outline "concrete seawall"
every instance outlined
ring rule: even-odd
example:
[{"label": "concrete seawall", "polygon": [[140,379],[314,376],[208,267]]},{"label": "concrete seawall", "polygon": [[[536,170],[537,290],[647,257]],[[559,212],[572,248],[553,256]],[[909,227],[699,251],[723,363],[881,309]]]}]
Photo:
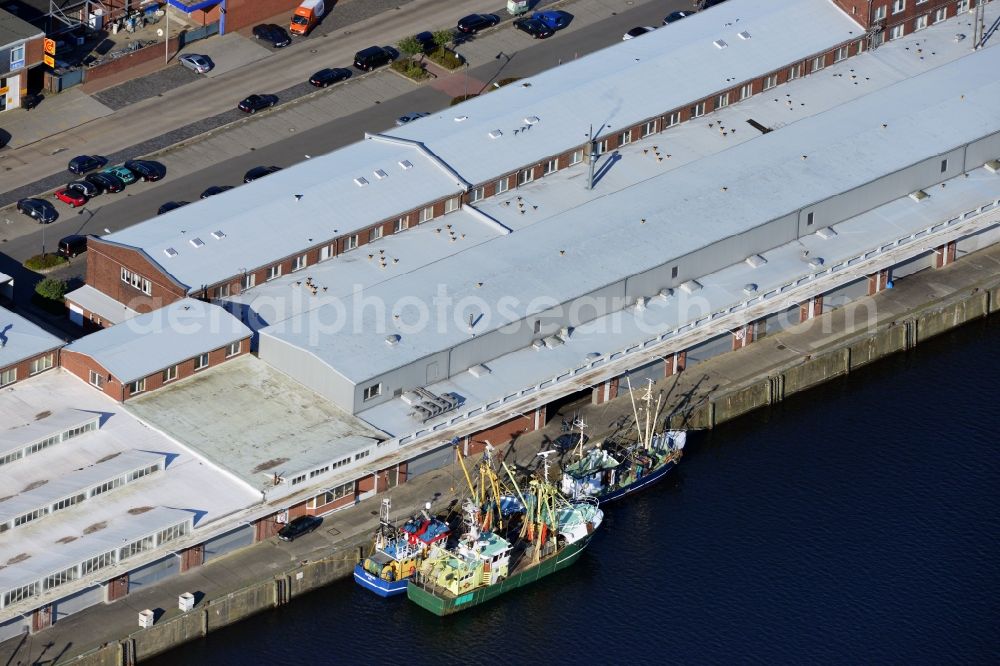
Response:
[{"label": "concrete seawall", "polygon": [[[665,395],[666,413],[674,427],[709,428],[766,406],[894,354],[910,350],[930,338],[1000,310],[1000,245],[975,253],[944,269],[923,271],[899,281],[893,289],[850,303],[805,323],[759,339],[746,348],[709,359],[656,382]],[[151,628],[132,631],[127,636],[60,663],[102,666],[130,665],[256,613],[280,606],[300,595],[351,575],[361,544],[367,543],[367,535],[356,535],[337,545],[333,555],[301,563],[276,575],[209,600],[201,600],[191,612],[174,610],[163,613]],[[530,457],[546,441],[538,431],[519,438],[517,448]],[[447,474],[428,473],[400,488],[420,483],[443,491]],[[628,396],[600,405],[607,418],[615,412],[631,414]]]}]

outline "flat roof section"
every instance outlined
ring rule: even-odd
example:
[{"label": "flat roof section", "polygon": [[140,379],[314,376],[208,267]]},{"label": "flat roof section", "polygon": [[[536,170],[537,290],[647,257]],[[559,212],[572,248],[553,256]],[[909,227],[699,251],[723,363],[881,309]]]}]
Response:
[{"label": "flat roof section", "polygon": [[157,310],[134,317],[124,322],[90,334],[71,343],[66,349],[92,358],[123,383],[129,383],[206,352],[223,347],[252,335],[252,331],[221,307],[190,298],[177,301]]},{"label": "flat roof section", "polygon": [[100,317],[105,321],[115,325],[134,317],[139,313],[91,286],[86,284],[66,294],[66,300]]},{"label": "flat roof section", "polygon": [[[253,356],[245,355],[219,366],[195,382],[185,382],[129,400],[128,409],[144,420],[196,450],[214,464],[224,468],[253,488],[267,490],[268,498],[298,490],[286,484],[275,487],[270,483],[273,475],[290,476],[295,472],[351,455],[389,436],[350,414]],[[205,409],[206,404],[218,403],[222,398],[225,402],[225,410]]]},{"label": "flat roof section", "polygon": [[439,161],[411,142],[374,136],[324,155],[314,156],[304,162],[231,190],[102,237],[106,241],[143,250],[149,258],[192,291],[300,252],[334,238],[421,207],[430,202],[466,191],[466,184]]},{"label": "flat roof section", "polygon": [[65,344],[63,340],[47,332],[43,329],[25,318],[5,308],[0,307],[0,368],[6,368],[43,353],[60,347]]},{"label": "flat roof section", "polygon": [[35,37],[40,37],[44,35],[43,31],[6,10],[0,8],[0,48],[5,47],[20,41]]},{"label": "flat roof section", "polygon": [[395,135],[422,142],[475,185],[586,143],[590,126],[601,136],[689,104],[849,40],[863,38],[862,28],[828,0],[732,0],[635,39],[625,41],[462,103],[393,131]]},{"label": "flat roof section", "polygon": [[[722,240],[736,236],[798,210],[974,140],[1000,131],[1000,82],[991,74],[1000,68],[1000,49],[987,48],[775,131],[627,187],[554,214],[540,222],[425,267],[400,279],[388,281],[354,295],[344,307],[337,333],[316,337],[316,320],[330,319],[314,310],[266,328],[259,332],[307,349],[356,385],[472,338],[463,314],[435,319],[431,325],[417,326],[420,309],[399,305],[422,302],[430,311],[443,286],[453,303],[485,303],[484,319],[473,328],[477,336],[632,276]],[[384,335],[399,330],[402,338],[389,349]],[[360,301],[384,303],[383,309],[360,306]],[[380,319],[380,312],[400,313],[400,319]],[[531,198],[533,184],[517,193]]]}]

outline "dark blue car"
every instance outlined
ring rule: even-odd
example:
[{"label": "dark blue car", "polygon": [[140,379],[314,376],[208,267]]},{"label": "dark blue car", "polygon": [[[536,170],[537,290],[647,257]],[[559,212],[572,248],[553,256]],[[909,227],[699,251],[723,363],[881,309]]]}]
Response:
[{"label": "dark blue car", "polygon": [[566,27],[572,20],[574,16],[564,11],[554,10],[544,11],[535,12],[531,17],[539,21],[552,30],[556,31]]}]

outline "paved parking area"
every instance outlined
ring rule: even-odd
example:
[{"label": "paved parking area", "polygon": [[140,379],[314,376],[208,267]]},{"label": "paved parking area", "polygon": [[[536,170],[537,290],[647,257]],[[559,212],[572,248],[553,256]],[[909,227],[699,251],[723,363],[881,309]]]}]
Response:
[{"label": "paved parking area", "polygon": [[[59,94],[46,94],[37,109],[17,111],[3,114],[3,129],[11,135],[9,146],[15,149],[35,142],[46,137],[66,131],[112,113],[113,109],[83,92],[78,86]],[[45,124],[40,124],[36,116],[44,112]]]}]

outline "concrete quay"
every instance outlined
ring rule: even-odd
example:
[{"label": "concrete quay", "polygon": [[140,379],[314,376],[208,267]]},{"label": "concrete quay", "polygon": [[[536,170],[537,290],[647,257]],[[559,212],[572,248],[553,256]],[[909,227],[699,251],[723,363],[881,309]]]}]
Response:
[{"label": "concrete quay", "polygon": [[[967,255],[946,268],[925,270],[895,282],[894,288],[854,302],[779,333],[762,337],[743,349],[690,365],[682,372],[659,380],[655,387],[664,394],[663,414],[675,427],[709,428],[901,351],[909,350],[931,337],[1000,310],[1000,245]],[[375,526],[379,496],[328,516],[318,531],[289,544],[272,539],[208,563],[114,602],[75,614],[40,633],[17,638],[0,645],[0,660],[8,664],[44,663],[110,666],[135,663],[253,614],[287,603],[302,594],[349,575]],[[535,454],[559,434],[561,418],[577,415],[587,423],[590,437],[604,436],[633,414],[629,398],[624,396],[595,405],[585,398],[548,415],[549,423],[543,430],[523,434],[500,449],[508,459],[529,467],[538,463]],[[395,516],[406,516],[429,500],[439,513],[465,486],[457,463],[408,480],[391,491]],[[138,629],[137,614],[144,609],[153,609],[158,618],[151,628]],[[194,609],[185,613],[176,608],[178,595],[189,591],[197,598]]]}]

